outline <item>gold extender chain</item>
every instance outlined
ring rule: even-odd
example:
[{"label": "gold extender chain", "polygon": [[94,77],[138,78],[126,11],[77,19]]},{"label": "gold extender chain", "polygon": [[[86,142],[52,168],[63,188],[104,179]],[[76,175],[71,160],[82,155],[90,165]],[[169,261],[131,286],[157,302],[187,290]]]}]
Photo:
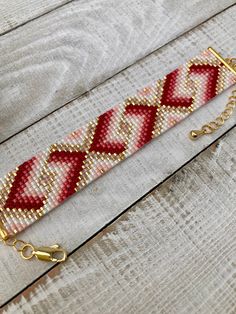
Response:
[{"label": "gold extender chain", "polygon": [[216,119],[208,123],[203,125],[200,130],[194,130],[190,131],[189,136],[189,137],[191,140],[195,140],[204,135],[211,134],[213,133],[221,127],[225,122],[227,120],[232,116],[234,109],[236,105],[236,88],[232,93],[224,110]]}]

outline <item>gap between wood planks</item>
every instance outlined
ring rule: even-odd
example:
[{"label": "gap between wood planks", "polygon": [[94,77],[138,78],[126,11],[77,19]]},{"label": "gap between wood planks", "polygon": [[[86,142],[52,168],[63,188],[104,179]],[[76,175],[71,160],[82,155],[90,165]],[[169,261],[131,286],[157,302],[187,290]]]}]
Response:
[{"label": "gap between wood planks", "polygon": [[0,34],[0,37],[9,33],[12,31],[13,31],[33,21],[41,17],[51,13],[52,12],[65,6],[68,4],[72,3],[73,2],[77,0],[68,0],[67,2],[59,5],[41,14],[23,22],[16,26],[11,28],[11,29],[4,31]]},{"label": "gap between wood planks", "polygon": [[[208,145],[195,155],[176,170],[170,175],[168,176],[161,182],[155,186],[142,196],[130,205],[124,210],[106,224],[95,233],[78,246],[68,254],[68,258],[69,257],[79,250],[82,247],[97,236],[100,233],[105,229],[116,221],[123,215],[127,212],[134,206],[150,194],[156,189],[168,180],[179,172],[183,168],[191,162],[198,156],[208,149],[211,146],[215,143],[216,143],[222,138],[235,128],[236,124],[233,126],[225,132],[215,140]],[[53,265],[52,265],[49,269],[39,276],[28,285],[21,290],[7,301],[3,304],[0,306],[0,310],[6,306],[18,296],[44,276],[53,269],[59,265],[58,263]]]},{"label": "gap between wood planks", "polygon": [[[157,48],[141,58],[136,60],[134,63],[122,69],[112,76],[102,81],[96,85],[91,89],[71,99],[56,109],[47,114],[43,117],[39,119],[20,130],[19,131],[0,142],[0,145],[6,142],[18,134],[28,129],[32,126],[36,124],[40,121],[46,118],[64,107],[68,105],[77,99],[83,97],[114,77],[115,76],[121,73],[129,68],[152,54],[157,52],[164,47],[165,47],[175,41],[184,36],[195,29],[217,16],[235,6],[235,4],[232,4],[221,11],[211,16],[197,25],[191,28]],[[28,23],[49,13],[70,3],[75,1],[76,0],[71,0],[66,3],[59,6],[45,13],[26,22],[6,32],[7,33]],[[5,34],[1,34],[0,37],[3,35]]]}]

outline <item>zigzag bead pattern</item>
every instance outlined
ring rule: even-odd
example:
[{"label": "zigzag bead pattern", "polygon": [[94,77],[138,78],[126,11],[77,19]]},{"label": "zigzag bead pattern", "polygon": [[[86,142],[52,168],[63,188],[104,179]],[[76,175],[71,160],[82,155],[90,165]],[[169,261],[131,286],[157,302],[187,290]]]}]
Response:
[{"label": "zigzag bead pattern", "polygon": [[208,101],[236,82],[236,76],[207,49],[199,55],[169,74],[138,92],[135,96],[127,99],[121,104],[116,106],[55,144],[45,151],[25,162],[0,180],[0,219],[9,236],[18,233],[64,201],[73,194],[81,189],[123,160],[168,129],[172,127]]}]

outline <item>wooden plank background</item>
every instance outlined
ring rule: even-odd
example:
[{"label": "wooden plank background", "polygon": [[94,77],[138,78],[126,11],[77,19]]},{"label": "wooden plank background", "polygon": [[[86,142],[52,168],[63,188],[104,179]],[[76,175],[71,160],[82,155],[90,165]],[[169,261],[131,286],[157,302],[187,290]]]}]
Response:
[{"label": "wooden plank background", "polygon": [[[210,2],[202,16],[199,8],[205,6],[202,1],[189,1],[178,9],[178,1],[152,1],[146,3],[138,1],[122,1],[118,4],[113,1],[97,0],[95,1],[73,1],[36,19],[30,15],[25,19],[26,24],[11,30],[0,37],[0,137],[3,142],[0,144],[1,176],[21,162],[67,133],[77,128],[124,98],[135,93],[137,89],[160,77],[210,45],[222,52],[225,56],[236,55],[235,27],[236,23],[236,6],[228,8],[234,1],[218,1],[217,4]],[[81,245],[129,206],[195,156],[216,139],[235,125],[235,116],[218,132],[195,143],[190,142],[187,138],[188,132],[216,116],[223,108],[230,90],[167,133],[128,160],[94,183],[24,232],[22,237],[36,244],[51,244],[57,242],[68,248],[69,253]],[[0,304],[4,304],[49,269],[51,265],[37,262],[25,263],[13,251],[0,247]],[[28,311],[33,304],[26,305],[23,294],[7,310]],[[47,296],[52,294],[50,289],[56,289],[51,282]],[[61,65],[68,65],[67,71],[63,72]],[[36,303],[41,300],[37,291]],[[130,299],[130,310],[135,301]],[[68,273],[71,266],[65,266]],[[64,281],[66,277],[62,277],[60,282]],[[210,189],[209,198],[213,195]],[[83,94],[87,89],[91,92]]]},{"label": "wooden plank background", "polygon": [[80,249],[73,253],[67,263],[57,266],[22,293],[3,309],[2,313],[19,313],[23,308],[26,313],[140,313],[205,313],[236,313],[236,292],[235,288],[236,260],[236,210],[235,206],[236,192],[236,169],[235,164],[236,149],[235,144],[236,128],[214,144],[130,209]]}]

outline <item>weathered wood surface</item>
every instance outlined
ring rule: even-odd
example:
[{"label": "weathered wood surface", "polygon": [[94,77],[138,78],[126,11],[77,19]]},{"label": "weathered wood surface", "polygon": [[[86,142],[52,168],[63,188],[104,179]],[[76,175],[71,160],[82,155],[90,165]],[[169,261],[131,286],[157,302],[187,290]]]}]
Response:
[{"label": "weathered wood surface", "polygon": [[39,1],[37,0],[26,0],[22,1],[16,0],[4,1],[6,0],[0,0],[0,35],[4,34],[21,25],[30,21],[59,7],[60,6],[69,2],[69,0],[43,0]]},{"label": "weathered wood surface", "polygon": [[[213,118],[224,107],[228,92],[220,96],[212,103],[203,108],[169,132],[165,134],[128,160],[94,183],[48,215],[41,221],[26,230],[22,237],[36,244],[49,244],[57,242],[61,243],[71,251],[87,239],[141,196],[163,180],[195,155],[234,124],[236,120],[232,119],[218,132],[195,143],[189,141],[187,135],[190,130]],[[1,166],[1,175],[37,151],[98,114],[125,97],[135,92],[136,88],[146,84],[169,71],[210,44],[221,50],[225,54],[233,55],[236,50],[235,41],[232,40],[235,22],[235,8],[231,8],[191,32],[152,54],[86,95],[48,117],[0,146],[0,160],[5,161]],[[2,304],[48,269],[50,265],[36,262],[28,263],[19,259],[15,253],[5,248],[0,250],[0,268],[1,272],[0,291],[0,300]]]},{"label": "weathered wood surface", "polygon": [[[155,0],[151,1],[125,0],[121,1],[113,0],[81,0],[72,2],[66,5],[24,25],[5,35],[0,37],[0,141],[2,141],[25,127],[41,118],[110,77],[151,52],[235,2],[235,0],[228,0],[212,2],[205,6],[205,0],[185,1],[166,1]],[[40,6],[41,1],[33,1],[34,4]],[[200,6],[204,6],[204,10],[200,10]],[[33,6],[31,12],[35,12]]]},{"label": "weathered wood surface", "polygon": [[57,266],[34,284],[28,288],[4,308],[2,313],[91,313],[164,313],[168,314],[179,313],[223,314],[236,312],[236,211],[235,207],[236,193],[236,127],[224,137],[201,154],[125,213],[120,218],[73,254],[65,264]]}]

